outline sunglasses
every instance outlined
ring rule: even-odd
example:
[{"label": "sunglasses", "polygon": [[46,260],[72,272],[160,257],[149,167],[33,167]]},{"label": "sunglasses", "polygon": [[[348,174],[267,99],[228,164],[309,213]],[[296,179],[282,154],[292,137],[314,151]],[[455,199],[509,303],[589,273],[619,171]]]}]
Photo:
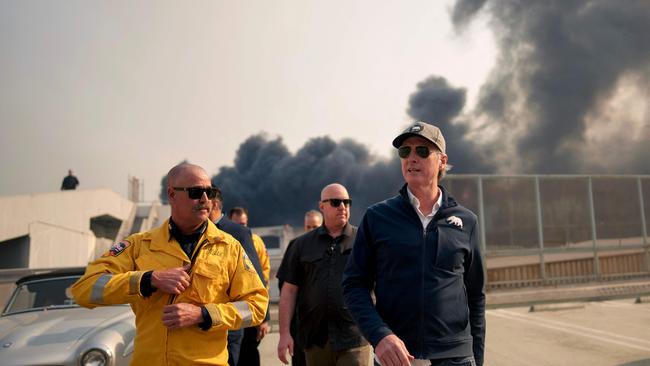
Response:
[{"label": "sunglasses", "polygon": [[351,199],[336,199],[332,198],[334,199],[325,199],[320,202],[329,202],[331,206],[335,208],[340,206],[342,202],[345,206],[350,206],[352,201]]},{"label": "sunglasses", "polygon": [[173,191],[186,191],[190,199],[200,199],[205,192],[208,199],[214,199],[219,191],[219,189],[215,187],[173,187]]},{"label": "sunglasses", "polygon": [[[430,147],[424,146],[416,146],[415,149],[415,154],[424,159],[428,158],[433,151],[428,148]],[[402,146],[398,148],[398,154],[400,158],[405,159],[410,155],[412,148],[411,146]]]}]

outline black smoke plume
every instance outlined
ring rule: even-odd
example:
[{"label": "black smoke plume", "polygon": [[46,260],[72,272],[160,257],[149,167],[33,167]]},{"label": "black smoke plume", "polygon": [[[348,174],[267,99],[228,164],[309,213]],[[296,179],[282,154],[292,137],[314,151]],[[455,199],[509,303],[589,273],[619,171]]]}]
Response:
[{"label": "black smoke plume", "polygon": [[[395,195],[403,183],[400,162],[396,155],[385,160],[371,155],[367,147],[351,139],[345,139],[337,142],[328,137],[311,138],[293,155],[280,138],[270,139],[265,134],[252,135],[241,144],[236,154],[233,166],[221,167],[212,180],[213,185],[219,187],[223,193],[225,211],[235,206],[242,206],[248,208],[251,226],[266,226],[288,224],[301,227],[304,213],[311,209],[317,209],[321,190],[325,185],[336,182],[343,184],[348,190],[353,201],[351,212],[351,223],[357,223],[368,206]],[[465,104],[465,89],[451,87],[445,79],[433,77],[419,83],[416,92],[410,97],[408,112],[413,119],[433,123],[442,129],[448,142],[447,152],[456,173],[489,173],[495,168],[484,160],[484,151],[479,151],[480,146],[468,140],[468,127],[466,122],[458,118]],[[163,176],[161,198],[166,198],[166,180]],[[392,127],[396,134],[403,128],[397,123]]]},{"label": "black smoke plume", "polygon": [[351,222],[357,223],[368,206],[396,194],[402,183],[400,164],[396,156],[384,161],[373,157],[365,146],[350,139],[337,142],[328,137],[312,138],[294,154],[289,151],[280,138],[270,139],[261,133],[250,137],[239,146],[233,167],[221,167],[218,174],[211,179],[214,185],[220,187],[223,192],[225,210],[235,206],[243,206],[249,210],[250,226],[265,226],[286,224],[302,226],[304,213],[311,209],[317,209],[321,190],[325,185],[336,182],[343,184],[347,189],[353,201],[351,212]]},{"label": "black smoke plume", "polygon": [[494,157],[517,162],[511,172],[520,173],[650,173],[650,149],[646,148],[650,137],[649,91],[650,51],[648,39],[650,32],[650,2],[644,1],[511,0],[507,1],[458,0],[452,10],[452,22],[461,31],[479,13],[487,14],[499,48],[497,63],[480,94],[480,99],[472,117],[491,132],[493,146],[500,143],[505,153]]},{"label": "black smoke plume", "polygon": [[490,156],[488,148],[471,139],[469,133],[471,126],[459,116],[465,104],[467,91],[463,88],[453,88],[443,77],[431,77],[417,84],[417,90],[410,96],[408,114],[415,119],[435,125],[441,129],[446,141],[446,152],[449,157],[449,163],[453,165],[452,173],[492,173],[496,167],[485,157]]}]

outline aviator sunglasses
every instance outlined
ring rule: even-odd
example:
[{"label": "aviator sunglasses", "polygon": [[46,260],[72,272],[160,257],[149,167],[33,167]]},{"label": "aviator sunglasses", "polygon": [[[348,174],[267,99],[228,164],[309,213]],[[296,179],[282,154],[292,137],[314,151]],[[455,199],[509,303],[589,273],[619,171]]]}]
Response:
[{"label": "aviator sunglasses", "polygon": [[213,199],[217,196],[218,188],[214,187],[173,187],[173,191],[186,191],[190,199],[200,199],[204,192],[208,199]]},{"label": "aviator sunglasses", "polygon": [[[428,158],[429,156],[433,151],[432,151],[426,146],[416,146],[415,149],[415,154],[424,159]],[[400,158],[405,159],[410,155],[412,148],[411,146],[402,146],[398,148],[398,154]]]},{"label": "aviator sunglasses", "polygon": [[352,201],[351,199],[338,199],[332,198],[334,199],[325,199],[320,202],[329,202],[331,206],[335,208],[340,206],[342,202],[345,206],[350,206],[350,205]]}]

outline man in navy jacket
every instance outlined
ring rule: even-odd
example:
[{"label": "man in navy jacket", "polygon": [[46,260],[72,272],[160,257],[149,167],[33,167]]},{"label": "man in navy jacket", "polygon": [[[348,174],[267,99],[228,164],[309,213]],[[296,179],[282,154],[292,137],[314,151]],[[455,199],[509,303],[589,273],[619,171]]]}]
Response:
[{"label": "man in navy jacket", "polygon": [[[383,366],[432,365],[483,365],[485,320],[484,268],[477,237],[478,233],[476,215],[456,202],[438,183],[448,168],[444,137],[438,127],[422,122],[416,122],[394,139],[393,144],[398,150],[403,175],[406,183],[397,196],[369,207],[362,220],[343,278],[343,292],[346,305],[364,335],[375,349],[375,359]],[[374,305],[371,294],[374,290],[376,301]]]}]

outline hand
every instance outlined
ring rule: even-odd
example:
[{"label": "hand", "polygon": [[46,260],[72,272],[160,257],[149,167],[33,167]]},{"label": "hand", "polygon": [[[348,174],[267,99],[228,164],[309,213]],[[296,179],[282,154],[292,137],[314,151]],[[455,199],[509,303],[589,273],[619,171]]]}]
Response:
[{"label": "hand", "polygon": [[385,337],[380,341],[375,349],[375,354],[377,358],[382,366],[410,366],[410,360],[415,359],[407,350],[403,341],[393,334],[392,334]]},{"label": "hand", "polygon": [[262,323],[257,327],[257,335],[256,340],[259,342],[264,338],[269,331],[270,327],[268,323],[266,321]]},{"label": "hand", "polygon": [[191,265],[168,269],[167,270],[153,271],[151,278],[151,285],[156,288],[166,293],[177,295],[180,294],[188,288],[190,284],[190,278],[187,272]]},{"label": "hand", "polygon": [[166,305],[163,309],[162,321],[164,326],[165,326],[169,329],[176,329],[194,325],[200,323],[204,320],[201,309],[199,306],[187,303],[177,303],[179,304]]},{"label": "hand", "polygon": [[294,345],[293,339],[290,334],[283,335],[281,334],[277,349],[278,355],[279,360],[283,362],[284,364],[288,365],[289,361],[287,357],[287,350],[292,357],[294,353],[293,349]]}]

